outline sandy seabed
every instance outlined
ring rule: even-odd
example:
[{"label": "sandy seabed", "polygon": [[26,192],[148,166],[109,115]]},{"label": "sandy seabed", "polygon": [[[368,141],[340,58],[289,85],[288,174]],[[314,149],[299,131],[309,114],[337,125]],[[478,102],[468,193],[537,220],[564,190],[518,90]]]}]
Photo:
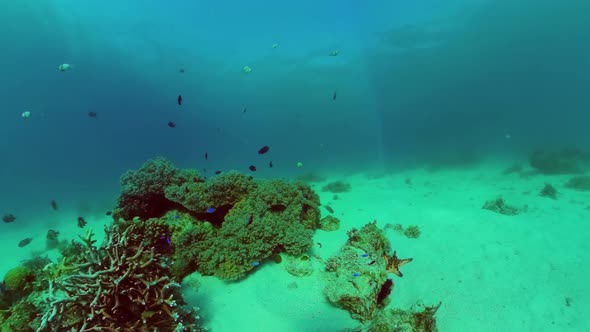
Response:
[{"label": "sandy seabed", "polygon": [[[389,229],[385,233],[400,257],[412,257],[414,261],[403,267],[404,278],[392,276],[395,284],[389,306],[406,309],[417,304],[432,305],[442,301],[437,317],[440,331],[590,331],[590,290],[588,279],[590,272],[590,193],[564,188],[568,176],[558,176],[503,174],[501,167],[483,165],[472,169],[430,171],[421,169],[394,174],[361,174],[314,184],[320,194],[322,203],[331,206],[341,221],[340,230],[332,232],[317,230],[314,241],[322,243],[322,247],[314,246],[313,254],[327,260],[345,244],[347,231],[375,220],[381,228],[387,224],[418,225],[421,231],[420,238],[414,239]],[[322,263],[314,258],[314,273],[307,277],[296,277],[287,273],[282,264],[265,264],[243,281],[232,283],[224,282],[212,277],[189,276],[183,283],[183,292],[187,301],[201,308],[200,314],[206,327],[213,332],[252,331],[287,332],[338,331],[359,326],[346,311],[330,306],[323,297]],[[45,223],[15,223],[3,225],[0,237],[3,253],[0,276],[23,260],[44,253],[46,228],[38,227]],[[527,210],[519,215],[508,216],[482,209],[484,203],[500,196],[509,204]],[[334,180],[350,182],[352,190],[333,199],[333,194],[319,191],[324,184]],[[73,238],[85,232],[72,222],[65,223],[55,222],[49,228],[60,229],[60,238]],[[105,215],[86,219],[98,235],[102,235],[102,225],[110,220]],[[557,200],[538,195],[545,183],[552,183],[559,192]],[[33,237],[32,243],[22,249],[16,245],[24,237]],[[66,218],[68,211],[60,211],[60,219],[75,220],[74,214]],[[57,252],[51,250],[49,257],[58,258]]]}]

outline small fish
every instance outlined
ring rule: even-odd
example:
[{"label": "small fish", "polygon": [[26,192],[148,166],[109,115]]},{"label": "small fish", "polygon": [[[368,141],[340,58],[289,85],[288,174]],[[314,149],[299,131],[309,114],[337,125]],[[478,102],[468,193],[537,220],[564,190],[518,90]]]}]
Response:
[{"label": "small fish", "polygon": [[175,214],[175,219],[180,219],[181,217],[181,216],[177,214],[176,216]]},{"label": "small fish", "polygon": [[52,200],[51,203],[50,203],[53,210],[58,210],[58,206],[56,201],[54,200]]},{"label": "small fish", "polygon": [[15,221],[16,219],[16,217],[12,214],[7,214],[3,216],[2,219],[5,223],[11,223]]},{"label": "small fish", "polygon": [[247,110],[247,108],[245,107],[242,109],[242,113],[245,114]]},{"label": "small fish", "polygon": [[356,272],[354,272],[353,275],[355,277],[357,277],[361,275],[360,273]]},{"label": "small fish", "polygon": [[269,150],[270,149],[269,146],[264,146],[258,150],[258,154],[262,154],[260,155],[267,153]]},{"label": "small fish", "polygon": [[216,210],[215,208],[211,207],[210,207],[206,209],[206,213],[209,213],[210,214],[215,212]]},{"label": "small fish", "polygon": [[163,234],[160,238],[160,240],[162,240],[166,242],[167,244],[171,244],[171,241],[170,236],[164,235]]},{"label": "small fish", "polygon": [[168,126],[171,128],[175,128],[176,126],[176,124],[174,122],[170,121],[169,123],[168,121]]},{"label": "small fish", "polygon": [[255,172],[257,170],[255,166],[254,165],[250,165],[249,168],[250,171]]},{"label": "small fish", "polygon": [[204,155],[205,160],[208,160],[208,154],[206,151]]},{"label": "small fish", "polygon": [[247,224],[248,225],[250,225],[253,221],[253,214],[250,214]]},{"label": "small fish", "polygon": [[363,257],[367,257],[370,255],[368,253],[364,253],[360,256]]},{"label": "small fish", "polygon": [[325,208],[325,209],[332,214],[334,213],[334,212],[333,208],[327,205],[323,207]]},{"label": "small fish", "polygon": [[337,97],[337,91],[334,91],[332,96],[332,100],[335,101]]},{"label": "small fish", "polygon": [[377,261],[373,260],[367,264],[370,265],[376,264],[374,263]]},{"label": "small fish", "polygon": [[184,74],[185,73],[185,69],[184,68],[180,68],[179,71],[179,73]]},{"label": "small fish", "polygon": [[97,113],[94,111],[90,111],[89,113],[88,111],[88,116],[91,118],[95,118],[97,117]]},{"label": "small fish", "polygon": [[317,243],[316,244],[320,247],[318,248],[322,248],[322,244],[319,242]]},{"label": "small fish", "polygon": [[21,240],[18,245],[18,246],[22,248],[23,247],[27,246],[28,244],[32,242],[33,238],[26,238],[22,240]]},{"label": "small fish", "polygon": [[177,102],[179,106],[182,105],[182,101],[183,101],[182,95],[179,94],[177,98]]},{"label": "small fish", "polygon": [[271,160],[269,163],[269,168],[272,168],[273,167],[273,163]]},{"label": "small fish", "polygon": [[112,211],[108,211],[104,214],[107,216],[111,216],[112,215]]},{"label": "small fish", "polygon": [[218,170],[214,172],[216,173],[214,174],[218,175],[222,173],[222,171]]},{"label": "small fish", "polygon": [[78,227],[83,228],[87,223],[83,217],[78,217],[77,221]]},{"label": "small fish", "polygon": [[252,262],[249,264],[254,267],[259,266],[260,264],[260,262],[256,261]]}]

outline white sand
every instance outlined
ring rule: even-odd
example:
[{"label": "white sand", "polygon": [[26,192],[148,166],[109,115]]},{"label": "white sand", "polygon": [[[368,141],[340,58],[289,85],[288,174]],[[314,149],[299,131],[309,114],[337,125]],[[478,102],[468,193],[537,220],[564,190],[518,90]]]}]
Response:
[{"label": "white sand", "polygon": [[[332,201],[332,193],[321,193],[322,202],[333,207],[337,217],[341,218],[341,229],[335,232],[318,231],[314,242],[322,242],[322,248],[314,247],[314,253],[328,259],[344,244],[348,230],[376,219],[381,227],[387,223],[419,226],[422,232],[420,239],[409,239],[391,230],[385,231],[400,258],[413,257],[414,261],[403,267],[404,278],[393,277],[395,285],[390,306],[404,308],[420,303],[430,305],[443,302],[437,315],[440,331],[590,331],[590,320],[583,315],[590,310],[590,294],[587,281],[590,270],[588,255],[590,251],[590,194],[567,189],[562,185],[568,177],[501,175],[501,168],[481,168],[474,170],[448,171],[417,171],[374,178],[360,175],[344,179],[352,184],[352,192],[340,194],[338,200]],[[316,271],[311,276],[298,278],[287,274],[283,264],[267,263],[248,278],[238,283],[226,283],[210,277],[201,278],[202,286],[196,291],[185,281],[184,286],[186,300],[203,308],[200,313],[209,329],[215,332],[246,331],[335,331],[359,325],[345,311],[334,308],[325,302],[322,294],[321,265],[315,260]],[[46,230],[20,228],[14,224],[3,225],[0,236],[4,249],[0,274],[43,247]],[[528,204],[528,212],[516,216],[504,216],[481,208],[484,202],[500,195],[505,198],[508,204],[520,207]],[[560,193],[558,200],[537,196],[546,181],[553,184]],[[15,242],[35,231],[36,240],[25,248],[17,248]],[[406,176],[412,179],[411,186],[404,183]],[[81,231],[72,224],[73,233]],[[95,227],[97,233],[102,234],[101,227]],[[572,299],[570,305],[566,306],[566,298]],[[298,288],[288,287],[294,281]]]}]

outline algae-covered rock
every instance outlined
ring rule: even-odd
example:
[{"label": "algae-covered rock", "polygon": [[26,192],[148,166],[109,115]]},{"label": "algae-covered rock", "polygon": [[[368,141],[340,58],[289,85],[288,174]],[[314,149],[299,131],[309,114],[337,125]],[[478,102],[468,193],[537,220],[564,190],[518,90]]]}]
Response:
[{"label": "algae-covered rock", "polygon": [[436,322],[435,315],[441,304],[441,303],[434,306],[426,307],[421,310],[408,310],[392,309],[380,311],[370,323],[366,332],[437,332],[438,328]]},{"label": "algae-covered rock", "polygon": [[510,216],[519,214],[523,211],[522,210],[510,205],[506,204],[503,198],[499,197],[498,199],[487,201],[485,202],[482,208],[485,209],[501,214]]},{"label": "algae-covered rock", "polygon": [[391,250],[390,244],[383,233],[374,222],[363,226],[360,230],[354,229],[348,232],[349,238],[347,242],[334,257],[329,258],[326,263],[326,277],[328,282],[324,290],[324,294],[328,302],[350,312],[351,317],[365,322],[373,318],[378,307],[378,296],[383,284],[387,279],[388,274],[386,270],[387,262],[383,257],[385,253]]},{"label": "algae-covered rock", "polygon": [[332,215],[328,215],[320,220],[320,229],[324,230],[325,231],[335,231],[339,229],[340,224],[340,220]]},{"label": "algae-covered rock", "polygon": [[297,257],[291,256],[287,256],[285,268],[286,268],[287,272],[295,276],[301,277],[304,276],[308,276],[312,274],[314,269],[313,270],[313,265],[309,255],[305,254]]}]

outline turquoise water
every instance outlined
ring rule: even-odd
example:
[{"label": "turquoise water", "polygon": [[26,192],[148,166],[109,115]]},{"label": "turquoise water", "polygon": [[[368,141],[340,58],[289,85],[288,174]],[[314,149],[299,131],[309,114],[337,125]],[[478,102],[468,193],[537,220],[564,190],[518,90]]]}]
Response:
[{"label": "turquoise water", "polygon": [[[14,236],[27,236],[17,229],[39,229],[56,216],[48,203],[54,200],[71,216],[82,215],[96,219],[115,206],[120,190],[120,177],[127,169],[138,169],[145,160],[163,155],[181,168],[196,168],[209,178],[215,171],[235,169],[260,178],[294,178],[311,173],[334,177],[363,173],[392,172],[422,168],[470,168],[483,160],[508,164],[525,159],[535,149],[589,148],[590,98],[589,1],[490,1],[349,1],[173,1],[12,1],[0,2],[0,155],[0,213],[17,215],[17,221],[1,230],[10,250],[17,248]],[[263,156],[256,153],[265,144],[271,151]],[[61,64],[72,64],[68,71],[57,70]]]}]

